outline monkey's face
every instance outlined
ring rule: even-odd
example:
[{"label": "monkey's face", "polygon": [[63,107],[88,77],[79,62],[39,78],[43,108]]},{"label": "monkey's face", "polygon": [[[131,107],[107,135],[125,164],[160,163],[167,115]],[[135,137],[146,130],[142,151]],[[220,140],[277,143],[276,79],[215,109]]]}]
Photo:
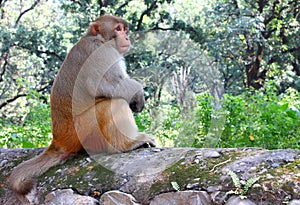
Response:
[{"label": "monkey's face", "polygon": [[114,34],[116,42],[117,48],[117,49],[120,53],[124,53],[129,51],[131,43],[129,38],[128,35],[128,28],[121,23],[119,23],[115,25],[114,30]]},{"label": "monkey's face", "polygon": [[96,36],[100,34],[104,39],[105,42],[112,40],[115,40],[116,48],[121,54],[125,53],[125,52],[129,51],[131,43],[128,36],[128,23],[124,20],[121,18],[114,16],[106,15],[100,17],[93,22],[92,23],[88,31],[88,35]]}]

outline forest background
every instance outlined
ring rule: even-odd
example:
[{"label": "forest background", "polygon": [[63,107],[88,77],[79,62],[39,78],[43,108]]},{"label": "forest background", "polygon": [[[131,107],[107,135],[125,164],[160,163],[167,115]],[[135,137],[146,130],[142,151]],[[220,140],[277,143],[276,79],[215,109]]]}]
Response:
[{"label": "forest background", "polygon": [[0,147],[8,148],[15,147],[46,147],[51,141],[51,124],[49,104],[49,95],[56,73],[70,49],[86,31],[90,22],[103,14],[110,14],[122,17],[130,23],[130,37],[133,43],[132,50],[125,56],[130,76],[143,82],[146,100],[146,109],[135,116],[139,129],[155,136],[161,146],[224,147],[260,147],[269,149],[288,148],[300,148],[300,4],[299,0],[213,0],[207,1],[193,0],[30,0],[0,0],[0,119]]}]

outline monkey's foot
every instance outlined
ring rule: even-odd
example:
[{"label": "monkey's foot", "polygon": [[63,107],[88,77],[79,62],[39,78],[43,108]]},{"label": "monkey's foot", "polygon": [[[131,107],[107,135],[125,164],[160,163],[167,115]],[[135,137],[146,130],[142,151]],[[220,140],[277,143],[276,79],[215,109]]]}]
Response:
[{"label": "monkey's foot", "polygon": [[139,135],[133,144],[131,148],[131,150],[142,148],[145,148],[156,147],[156,143],[154,138],[149,136],[150,135],[144,134],[140,134],[142,135]]}]

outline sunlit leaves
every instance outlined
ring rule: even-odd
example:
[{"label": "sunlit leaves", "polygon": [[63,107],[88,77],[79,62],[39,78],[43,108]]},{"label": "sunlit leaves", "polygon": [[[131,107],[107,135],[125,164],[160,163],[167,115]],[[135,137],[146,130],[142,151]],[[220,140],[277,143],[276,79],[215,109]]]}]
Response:
[{"label": "sunlit leaves", "polygon": [[[216,1],[215,6],[207,14],[207,30],[210,34],[207,42],[210,52],[217,60],[226,80],[234,79],[235,83],[226,89],[234,90],[238,87],[242,87],[245,81],[245,77],[248,75],[245,68],[250,65],[257,66],[257,71],[256,75],[264,79],[265,78],[263,72],[268,72],[275,63],[280,68],[286,71],[287,65],[295,64],[299,64],[299,60],[294,61],[294,56],[298,54],[295,52],[290,52],[291,48],[300,48],[300,42],[296,36],[300,34],[298,28],[290,25],[299,25],[299,20],[297,20],[291,11],[295,11],[295,6],[291,0],[277,1],[265,1],[260,5],[254,2],[241,0],[239,1],[226,0],[222,1]],[[262,61],[259,65],[255,65],[257,59]],[[237,74],[237,71],[244,72],[244,75]],[[257,79],[253,79],[255,82]]]}]

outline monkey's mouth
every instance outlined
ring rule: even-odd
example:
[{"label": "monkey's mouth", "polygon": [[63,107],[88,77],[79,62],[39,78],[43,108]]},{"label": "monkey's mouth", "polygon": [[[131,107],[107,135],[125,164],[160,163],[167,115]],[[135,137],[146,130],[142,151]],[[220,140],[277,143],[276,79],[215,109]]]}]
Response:
[{"label": "monkey's mouth", "polygon": [[122,46],[121,45],[120,50],[123,50],[120,52],[125,52],[129,50],[130,48],[130,46]]}]

